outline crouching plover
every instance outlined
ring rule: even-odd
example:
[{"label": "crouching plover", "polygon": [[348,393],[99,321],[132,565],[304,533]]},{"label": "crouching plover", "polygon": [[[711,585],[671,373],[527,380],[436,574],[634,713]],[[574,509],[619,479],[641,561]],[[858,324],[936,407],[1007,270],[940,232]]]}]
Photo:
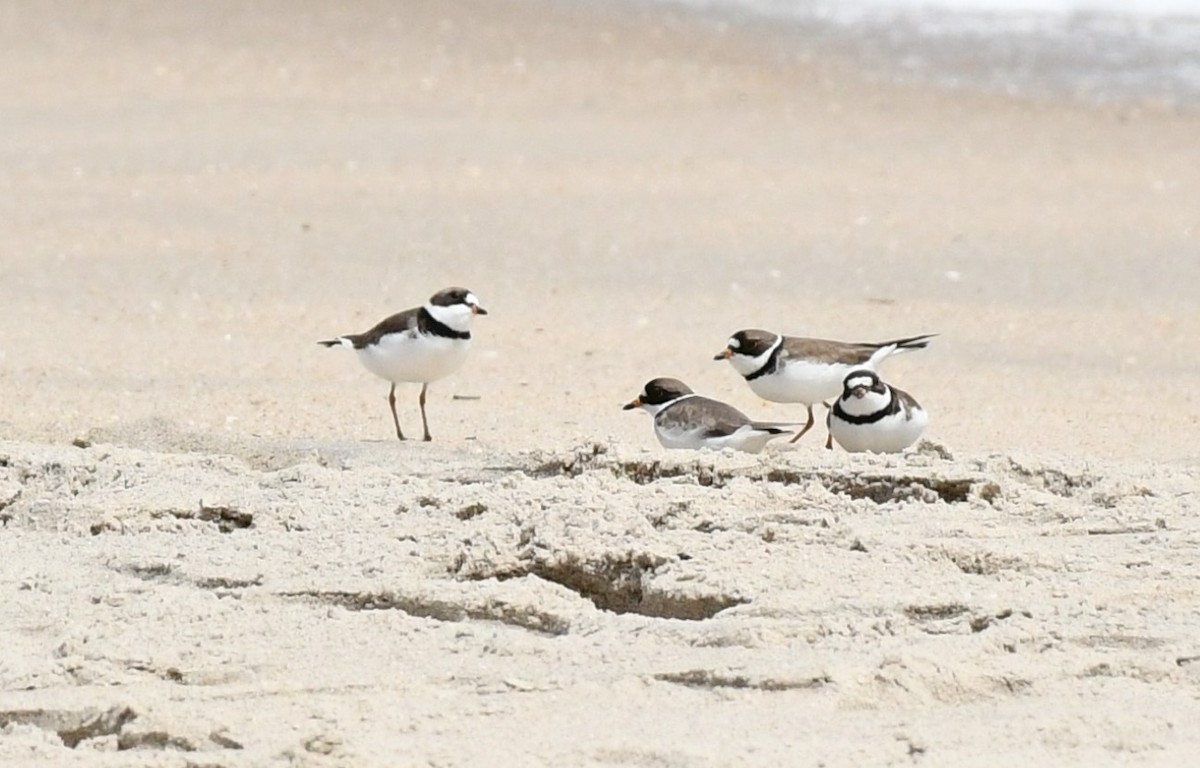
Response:
[{"label": "crouching plover", "polygon": [[791,433],[786,424],[753,421],[737,409],[725,403],[695,394],[686,384],[674,378],[655,378],[647,383],[638,397],[624,406],[624,411],[640,407],[654,416],[654,429],[659,442],[667,449],[698,449],[707,448],[718,450],[727,447],[751,453],[761,452],[768,441]]},{"label": "crouching plover", "polygon": [[738,331],[728,341],[724,350],[715,356],[715,360],[727,359],[738,373],[743,376],[754,393],[765,400],[781,403],[801,403],[807,405],[808,417],[806,424],[790,442],[795,442],[814,425],[813,405],[840,396],[845,376],[852,370],[862,368],[873,370],[885,359],[894,354],[924,348],[936,333],[877,343],[851,343],[820,339],[785,336],[763,330],[751,329]]},{"label": "crouching plover", "polygon": [[848,452],[894,453],[902,451],[918,440],[928,423],[928,414],[910,395],[883,382],[874,371],[862,369],[853,371],[845,378],[842,394],[828,415],[829,430],[834,440]]},{"label": "crouching plover", "polygon": [[423,306],[406,310],[385,319],[364,333],[346,335],[317,343],[327,347],[339,346],[355,349],[364,368],[391,383],[388,399],[398,439],[404,440],[395,405],[395,385],[401,382],[422,383],[419,399],[425,441],[431,441],[425,410],[426,396],[429,383],[446,376],[458,369],[465,360],[471,341],[470,327],[474,316],[488,314],[473,293],[462,287],[450,287],[437,292]]}]

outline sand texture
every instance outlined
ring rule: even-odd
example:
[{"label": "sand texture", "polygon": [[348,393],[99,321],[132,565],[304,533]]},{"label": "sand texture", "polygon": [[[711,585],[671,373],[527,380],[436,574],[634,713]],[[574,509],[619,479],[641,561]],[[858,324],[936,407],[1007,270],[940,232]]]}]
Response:
[{"label": "sand texture", "polygon": [[[865,75],[845,42],[771,24],[730,24],[658,9],[554,2],[166,2],[0,3],[0,765],[274,766],[1186,765],[1200,753],[1200,357],[1200,116],[1183,108],[1140,102],[1101,106],[896,84]],[[620,410],[652,376],[674,376],[763,420],[797,420],[803,409],[760,401],[716,354],[740,327],[859,341],[938,332],[931,348],[888,361],[882,372],[932,413],[925,443],[905,456],[855,456],[822,450],[823,432],[758,455],[662,451],[644,414]],[[430,388],[431,444],[393,440],[384,382],[316,340],[358,331],[455,283],[470,287],[486,305],[466,367]],[[400,389],[403,428],[418,435],[417,387]]]}]

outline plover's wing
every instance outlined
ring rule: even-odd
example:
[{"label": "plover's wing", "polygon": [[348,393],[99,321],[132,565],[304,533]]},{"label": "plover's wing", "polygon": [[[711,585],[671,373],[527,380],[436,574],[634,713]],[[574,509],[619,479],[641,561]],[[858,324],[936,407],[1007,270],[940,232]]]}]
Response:
[{"label": "plover's wing", "polygon": [[371,329],[364,333],[346,337],[352,341],[356,349],[360,349],[366,346],[378,344],[384,336],[399,333],[413,333],[418,327],[418,319],[421,308],[412,308],[393,315],[383,320]]},{"label": "plover's wing", "polygon": [[366,332],[359,334],[345,334],[334,339],[318,341],[318,344],[328,347],[343,346],[359,349],[376,344],[385,336],[394,333],[413,332],[417,327],[417,322],[420,308],[413,308],[388,317]]},{"label": "plover's wing", "polygon": [[892,387],[893,398],[892,405],[892,413],[903,413],[905,420],[910,421],[913,417],[915,413],[923,410],[919,403],[910,395],[905,391]]},{"label": "plover's wing", "polygon": [[860,366],[879,362],[877,355],[881,350],[888,349],[883,358],[899,352],[924,348],[936,334],[928,334],[882,342],[845,342],[823,339],[795,337],[785,337],[780,353],[781,360],[796,359],[832,365]]},{"label": "plover's wing", "polygon": [[752,422],[747,416],[728,404],[701,396],[694,396],[683,399],[660,412],[656,418],[659,428],[675,432],[694,432],[705,438],[728,436]]},{"label": "plover's wing", "polygon": [[860,365],[866,363],[879,348],[875,345],[851,343],[822,339],[795,337],[785,337],[780,352],[781,362],[796,360],[832,365]]}]

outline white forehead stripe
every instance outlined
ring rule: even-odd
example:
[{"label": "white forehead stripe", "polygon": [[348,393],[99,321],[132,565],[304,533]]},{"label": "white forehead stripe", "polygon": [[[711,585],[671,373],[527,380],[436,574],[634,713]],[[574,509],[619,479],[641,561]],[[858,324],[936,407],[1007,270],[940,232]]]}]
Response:
[{"label": "white forehead stripe", "polygon": [[873,377],[866,374],[856,375],[849,378],[846,383],[846,386],[852,388],[859,386],[864,386],[868,387],[873,386]]},{"label": "white forehead stripe", "polygon": [[465,299],[465,303],[469,305],[477,305],[480,303],[477,298],[473,293],[467,293]]},{"label": "white forehead stripe", "polygon": [[740,347],[740,343],[735,337],[731,337],[727,342],[727,346],[735,349]]}]

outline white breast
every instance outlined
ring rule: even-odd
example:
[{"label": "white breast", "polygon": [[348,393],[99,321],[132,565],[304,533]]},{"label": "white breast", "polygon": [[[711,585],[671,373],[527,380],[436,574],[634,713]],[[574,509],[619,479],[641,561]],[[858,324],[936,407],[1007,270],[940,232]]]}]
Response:
[{"label": "white breast", "polygon": [[853,424],[840,420],[831,414],[829,421],[830,431],[835,441],[844,449],[849,452],[899,453],[918,441],[928,423],[928,413],[919,407],[911,412],[911,418],[906,419],[903,410],[873,423],[863,424]]},{"label": "white breast", "polygon": [[453,339],[436,336],[417,336],[406,333],[396,333],[384,336],[379,343],[356,350],[363,365],[374,374],[388,381],[428,383],[446,376],[458,369],[465,362],[471,339]]},{"label": "white breast", "polygon": [[841,395],[843,380],[853,367],[843,364],[814,363],[800,360],[790,360],[779,370],[759,377],[748,382],[753,392],[767,401],[786,403],[803,403],[809,405],[836,398]]}]

